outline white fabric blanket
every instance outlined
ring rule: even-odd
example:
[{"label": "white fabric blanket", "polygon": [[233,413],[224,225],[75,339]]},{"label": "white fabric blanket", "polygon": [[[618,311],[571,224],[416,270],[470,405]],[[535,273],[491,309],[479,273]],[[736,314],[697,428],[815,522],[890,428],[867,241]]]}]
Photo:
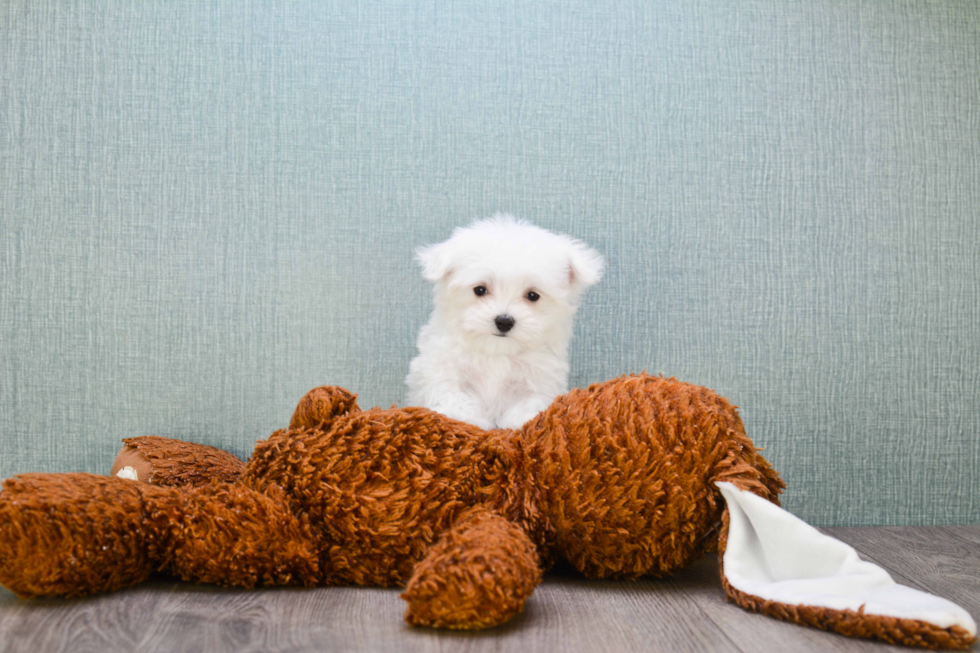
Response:
[{"label": "white fabric blanket", "polygon": [[726,482],[717,482],[727,503],[730,519],[727,547],[723,559],[724,572],[730,584],[742,592],[761,598],[791,605],[819,606],[839,610],[859,611],[863,605],[864,613],[927,622],[943,628],[959,626],[976,635],[976,622],[963,608],[945,599],[898,584],[879,566],[861,559],[852,547],[819,531],[769,501]]}]

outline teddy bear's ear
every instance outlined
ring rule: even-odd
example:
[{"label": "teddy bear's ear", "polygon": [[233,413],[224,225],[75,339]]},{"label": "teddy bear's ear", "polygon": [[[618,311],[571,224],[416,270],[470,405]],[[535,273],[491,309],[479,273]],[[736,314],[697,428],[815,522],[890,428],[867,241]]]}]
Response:
[{"label": "teddy bear's ear", "polygon": [[602,277],[605,266],[605,260],[600,253],[579,241],[575,240],[571,242],[569,253],[569,283],[571,287],[583,290],[597,283]]},{"label": "teddy bear's ear", "polygon": [[300,399],[294,412],[289,425],[289,429],[316,428],[328,428],[333,419],[347,414],[361,412],[356,400],[357,395],[337,386],[322,386],[311,390]]},{"label": "teddy bear's ear", "polygon": [[446,279],[451,273],[453,269],[453,262],[452,249],[445,243],[416,248],[416,258],[422,268],[423,277],[428,281],[433,283]]}]

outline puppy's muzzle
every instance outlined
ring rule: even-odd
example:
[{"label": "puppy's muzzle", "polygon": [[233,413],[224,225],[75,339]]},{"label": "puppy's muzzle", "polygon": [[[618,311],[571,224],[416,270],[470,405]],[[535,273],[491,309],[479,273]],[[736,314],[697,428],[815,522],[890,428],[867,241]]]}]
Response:
[{"label": "puppy's muzzle", "polygon": [[511,330],[515,324],[514,318],[508,315],[499,315],[495,318],[494,323],[500,333],[503,334]]}]

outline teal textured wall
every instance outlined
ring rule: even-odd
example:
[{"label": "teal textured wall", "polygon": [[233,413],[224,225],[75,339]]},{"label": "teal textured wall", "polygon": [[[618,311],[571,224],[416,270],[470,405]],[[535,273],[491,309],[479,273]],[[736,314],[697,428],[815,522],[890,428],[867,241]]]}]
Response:
[{"label": "teal textured wall", "polygon": [[246,456],[255,440],[286,424],[295,401],[314,384],[333,383],[353,388],[367,405],[400,403],[415,336],[430,307],[429,293],[412,262],[411,247],[445,238],[454,225],[506,210],[584,239],[608,256],[608,276],[585,300],[571,351],[574,386],[634,371],[661,372],[713,387],[739,405],[749,431],[789,483],[784,505],[817,525],[980,523],[980,4],[972,2],[784,1],[558,2],[142,2],[33,0],[0,5],[0,477],[30,471],[107,470],[121,437],[151,433],[207,442]]}]

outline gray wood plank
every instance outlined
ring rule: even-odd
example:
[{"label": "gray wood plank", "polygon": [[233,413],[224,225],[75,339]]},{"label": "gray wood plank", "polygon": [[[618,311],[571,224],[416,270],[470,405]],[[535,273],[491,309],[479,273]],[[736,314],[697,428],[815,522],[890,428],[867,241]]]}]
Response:
[{"label": "gray wood plank", "polygon": [[957,538],[967,541],[980,547],[980,525],[961,525],[959,526],[935,527]]},{"label": "gray wood plank", "polygon": [[886,527],[849,527],[822,529],[826,532],[854,546],[858,551],[890,572],[897,581],[916,587],[958,603],[975,617],[980,616],[980,547],[959,535],[969,536],[970,530],[959,527],[932,528]]},{"label": "gray wood plank", "polygon": [[387,650],[421,650],[401,638],[401,631],[408,629],[401,621],[401,607],[396,590],[372,588],[273,588],[250,591],[180,584],[167,594],[159,608],[159,618],[144,632],[139,644],[140,651],[293,651],[316,650],[343,651],[371,650],[374,646]]},{"label": "gray wood plank", "polygon": [[[571,570],[547,579],[542,597],[549,614],[554,615],[553,635],[565,638],[567,648],[542,650],[565,650],[583,641],[590,644],[582,650],[602,650],[619,651],[628,650],[663,651],[693,650],[738,651],[738,647],[699,610],[684,586],[672,579],[642,579],[638,581],[597,581],[585,579]],[[608,625],[620,633],[620,642],[610,641]],[[570,627],[575,631],[572,637],[564,637]]]},{"label": "gray wood plank", "polygon": [[[524,651],[531,653],[568,650],[599,652],[708,650],[753,653],[772,650],[851,652],[905,650],[857,640],[756,616],[725,602],[713,555],[668,579],[646,579],[636,582],[589,581],[566,569],[549,574],[517,618],[500,628],[474,633],[411,629],[402,619],[405,606],[394,589],[346,587],[304,589],[278,588],[249,591],[200,586],[159,579],[117,593],[74,600],[21,600],[0,589],[0,652],[59,651],[110,653],[114,651],[208,651],[406,651],[410,653]],[[951,598],[976,614],[980,598],[980,549],[972,539],[980,534],[980,527],[949,527],[941,528],[853,528],[824,530],[856,547],[863,556],[887,568],[897,581]]]},{"label": "gray wood plank", "polygon": [[115,593],[78,599],[43,599],[21,600],[5,590],[0,599],[0,639],[3,651],[33,653],[39,651],[52,652],[97,651],[104,653],[132,651],[136,649],[140,634],[147,622],[153,620],[163,595],[153,586],[142,585]]},{"label": "gray wood plank", "polygon": [[573,575],[549,576],[529,602],[523,614],[501,628],[475,633],[445,632],[411,628],[402,621],[404,606],[396,590],[365,588],[272,589],[249,591],[157,582],[108,595],[77,600],[18,601],[10,595],[0,606],[4,621],[0,639],[9,651],[209,651],[368,651],[375,650],[434,651],[618,651],[739,650],[691,603],[686,588],[670,581],[645,580],[634,583],[589,581]]},{"label": "gray wood plank", "polygon": [[767,616],[747,612],[733,603],[727,602],[719,578],[719,567],[716,556],[700,561],[677,576],[677,580],[706,616],[746,653],[757,653],[761,651],[791,651],[798,653],[840,652],[845,653],[904,651],[909,649],[868,641],[851,639],[837,634],[777,620]]}]

